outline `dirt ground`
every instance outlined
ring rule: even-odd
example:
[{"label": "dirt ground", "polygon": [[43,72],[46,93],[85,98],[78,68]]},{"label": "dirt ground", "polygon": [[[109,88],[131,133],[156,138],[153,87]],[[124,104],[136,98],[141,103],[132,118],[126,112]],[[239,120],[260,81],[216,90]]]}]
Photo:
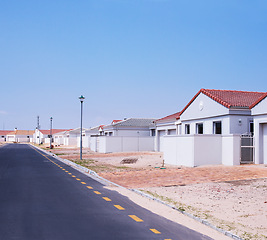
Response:
[{"label": "dirt ground", "polygon": [[245,239],[267,239],[267,166],[263,165],[247,165],[230,167],[224,166],[210,166],[190,168],[178,166],[169,166],[164,164],[161,153],[150,152],[134,153],[119,153],[101,154],[88,151],[84,151],[83,157],[84,161],[79,161],[79,149],[71,148],[66,149],[54,149],[53,152],[61,157],[74,161],[95,171],[101,176],[124,187],[131,189],[138,189],[170,204],[174,205],[182,211],[185,211],[206,220],[216,226],[223,229],[231,232]]}]

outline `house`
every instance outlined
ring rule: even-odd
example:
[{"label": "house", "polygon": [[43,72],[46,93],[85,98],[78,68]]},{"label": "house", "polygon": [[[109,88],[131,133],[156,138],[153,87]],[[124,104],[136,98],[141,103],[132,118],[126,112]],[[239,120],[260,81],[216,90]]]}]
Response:
[{"label": "house", "polygon": [[19,130],[15,129],[14,131],[10,132],[6,135],[6,141],[9,142],[18,142],[22,143],[29,142],[33,142],[33,135],[35,131],[31,130]]},{"label": "house", "polygon": [[[84,129],[83,139],[83,143],[82,144],[83,148],[90,148],[91,150],[91,138],[92,136],[96,136],[100,135],[101,132],[100,131],[101,126],[103,127],[105,125],[100,125],[100,126],[93,127],[89,129]],[[77,139],[77,147],[80,147],[80,134]]]},{"label": "house", "polygon": [[109,125],[104,126],[103,129],[104,135],[109,136],[150,136],[150,128],[149,128],[152,122],[156,120],[156,119],[136,118],[127,118],[129,119],[119,120],[113,120],[111,124]]},{"label": "house", "polygon": [[201,89],[180,113],[180,119],[182,123],[182,134],[223,134],[221,135],[230,134],[241,134],[248,133],[253,131],[253,119],[250,107],[262,97],[266,93],[260,92],[250,92],[226,90],[217,90]]},{"label": "house", "polygon": [[[39,144],[51,143],[50,142],[50,130],[40,130],[36,128],[34,133],[33,136],[33,142]],[[61,129],[52,129],[52,136],[57,133],[59,133],[67,130]],[[52,139],[52,142],[54,142],[54,139]]]},{"label": "house", "polygon": [[206,89],[201,89],[191,100],[180,113],[175,123],[180,126],[180,132],[175,136],[164,135],[164,146],[163,150],[166,163],[178,165],[195,166],[213,164],[238,165],[243,155],[241,151],[242,147],[241,135],[247,135],[252,136],[254,131],[254,123],[251,111],[253,106],[266,96],[266,92],[256,92]]},{"label": "house", "polygon": [[264,96],[251,106],[252,115],[254,118],[254,136],[255,144],[254,142],[255,148],[255,163],[258,164],[267,164],[267,97],[267,92]]},{"label": "house", "polygon": [[150,128],[151,130],[151,136],[155,136],[155,151],[159,151],[159,152],[163,151],[164,147],[163,148],[164,141],[162,140],[164,140],[163,136],[168,135],[179,135],[181,131],[181,125],[179,121],[178,121],[180,118],[180,112],[178,112],[173,114],[172,114],[162,118],[154,121],[154,126]]},{"label": "house", "polygon": [[[55,134],[54,135],[54,142],[59,145],[72,146],[76,146],[79,144],[80,134],[81,134],[80,131],[81,128],[75,128],[77,129],[64,130]],[[88,129],[83,128],[82,131],[82,135],[85,136],[85,131]]]},{"label": "house", "polygon": [[6,142],[7,140],[7,135],[11,132],[13,131],[11,130],[0,130],[0,142]]},{"label": "house", "polygon": [[115,152],[143,151],[154,151],[154,137],[149,135],[151,131],[150,129],[151,123],[157,119],[134,118],[130,118],[122,120],[113,120],[110,125],[102,126],[99,127],[100,132],[99,136],[91,136],[90,144],[91,150],[102,153]]}]

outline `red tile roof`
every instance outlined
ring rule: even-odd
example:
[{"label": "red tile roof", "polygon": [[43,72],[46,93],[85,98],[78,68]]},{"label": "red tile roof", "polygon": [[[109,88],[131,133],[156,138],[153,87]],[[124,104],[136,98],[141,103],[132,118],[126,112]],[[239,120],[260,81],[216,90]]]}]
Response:
[{"label": "red tile roof", "polygon": [[165,122],[169,120],[174,120],[174,121],[179,119],[180,117],[180,112],[178,112],[167,116],[160,119],[158,119],[154,122]]},{"label": "red tile roof", "polygon": [[[54,134],[65,131],[69,131],[71,129],[52,129],[52,134]],[[41,133],[45,135],[50,135],[50,130],[40,130]]]},{"label": "red tile roof", "polygon": [[12,130],[0,130],[0,134],[1,136],[6,135],[12,132]]},{"label": "red tile roof", "polygon": [[112,123],[113,124],[123,121],[121,120],[113,120]]},{"label": "red tile roof", "polygon": [[98,129],[104,129],[102,128],[106,125],[100,125]]},{"label": "red tile roof", "polygon": [[6,135],[27,135],[25,136],[33,135],[35,131],[33,130],[17,130],[10,132]]},{"label": "red tile roof", "polygon": [[231,108],[241,108],[250,109],[260,102],[262,100],[267,96],[267,92],[253,92],[245,91],[225,90],[203,89],[201,89],[192,99],[181,112],[181,115],[198,96],[201,92],[215,101],[230,109]]}]

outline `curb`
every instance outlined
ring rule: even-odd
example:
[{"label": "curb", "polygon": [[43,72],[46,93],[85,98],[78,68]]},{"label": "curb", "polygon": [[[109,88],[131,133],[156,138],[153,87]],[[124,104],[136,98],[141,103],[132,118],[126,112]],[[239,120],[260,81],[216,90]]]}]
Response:
[{"label": "curb", "polygon": [[103,184],[103,185],[107,185],[109,184],[128,190],[132,191],[140,195],[149,199],[160,203],[181,213],[213,229],[223,234],[236,240],[243,240],[243,239],[236,235],[235,235],[228,231],[226,231],[213,225],[207,221],[184,211],[182,211],[173,205],[167,203],[157,198],[151,196],[136,189],[129,189],[110,181],[100,176],[94,171],[92,170],[77,164],[69,160],[65,159],[63,159],[52,153],[46,150],[45,150],[33,145],[30,146],[32,146],[47,154],[64,163],[74,168],[84,174]]}]

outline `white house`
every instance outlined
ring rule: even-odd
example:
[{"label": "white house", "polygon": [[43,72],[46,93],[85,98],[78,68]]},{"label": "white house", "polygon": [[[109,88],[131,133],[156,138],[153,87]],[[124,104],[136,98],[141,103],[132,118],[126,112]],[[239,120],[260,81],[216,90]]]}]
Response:
[{"label": "white house", "polygon": [[0,130],[0,142],[6,142],[7,140],[7,135],[13,131],[10,130]]},{"label": "white house", "polygon": [[167,135],[179,135],[181,132],[181,125],[179,121],[178,121],[180,118],[180,112],[179,112],[172,114],[160,119],[154,121],[154,126],[150,128],[151,130],[151,136],[155,136],[155,151],[159,151],[159,152],[163,151],[164,147],[164,139],[163,137]]},{"label": "white house", "polygon": [[252,109],[252,114],[254,118],[254,129],[255,149],[255,163],[258,164],[267,164],[267,97],[267,92],[266,94],[262,96],[263,97],[251,107]]},{"label": "white house", "polygon": [[9,142],[17,142],[24,143],[31,142],[33,141],[33,137],[34,131],[32,130],[19,130],[15,129],[14,131],[10,132],[6,135],[6,141]]},{"label": "white house", "polygon": [[[50,143],[50,130],[40,130],[36,128],[34,133],[33,136],[33,142],[39,144]],[[68,130],[60,129],[52,129],[52,138],[53,136],[52,142],[54,142],[54,138],[53,135],[61,132],[67,131]]]},{"label": "white house", "polygon": [[[178,165],[195,166],[211,164],[215,164],[236,165],[240,164],[241,152],[241,141],[240,136],[243,134],[252,135],[254,130],[253,119],[251,112],[251,108],[263,98],[267,94],[260,92],[252,92],[225,90],[217,90],[201,89],[192,99],[180,113],[180,118],[176,123],[181,125],[180,135],[174,136],[164,135],[164,146],[163,150],[166,163]],[[255,105],[255,115],[257,113]]]},{"label": "white house", "polygon": [[133,118],[129,118],[122,120],[117,120],[113,121],[110,125],[104,126],[100,126],[100,130],[102,135],[96,136],[91,137],[90,145],[92,150],[98,152],[104,153],[113,152],[118,152],[141,151],[154,151],[154,137],[150,135],[150,126],[155,119]]},{"label": "white house", "polygon": [[[100,128],[102,128],[100,127],[104,125],[100,125],[100,126],[93,127],[89,129],[84,129],[83,136],[83,142],[82,144],[83,148],[91,148],[89,149],[93,148],[91,146],[91,141],[92,143],[91,138],[93,136],[99,136],[101,132]],[[80,133],[77,139],[77,147],[80,147]]]},{"label": "white house", "polygon": [[[77,128],[75,129],[65,130],[54,134],[54,142],[59,145],[72,146],[77,146],[79,142],[80,134],[80,129],[82,128]],[[85,131],[88,129],[83,128],[82,131],[82,135],[85,136]]]},{"label": "white house", "polygon": [[104,135],[109,136],[150,136],[150,128],[149,128],[152,122],[156,120],[157,119],[135,118],[127,118],[129,119],[119,120],[113,120],[113,122],[109,125],[104,126],[103,129]]}]

